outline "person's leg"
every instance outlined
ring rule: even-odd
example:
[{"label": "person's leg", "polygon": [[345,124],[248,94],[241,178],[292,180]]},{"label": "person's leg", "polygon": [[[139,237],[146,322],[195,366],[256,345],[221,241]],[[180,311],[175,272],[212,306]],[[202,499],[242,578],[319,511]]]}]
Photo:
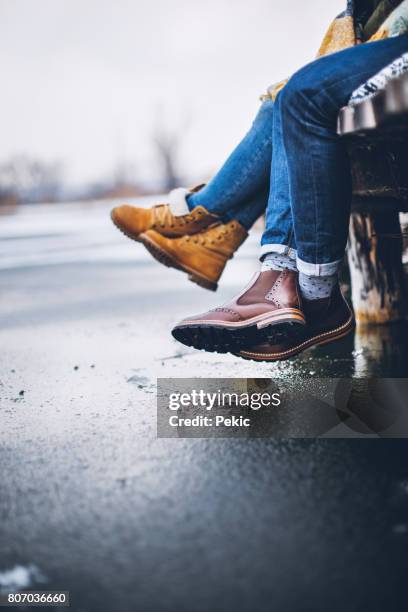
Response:
[{"label": "person's leg", "polygon": [[223,221],[235,219],[248,229],[264,211],[266,206],[270,180],[272,149],[272,132],[273,110],[274,104],[272,100],[266,100],[262,105],[249,131],[218,172],[205,187],[196,193],[187,196],[188,208],[192,210],[198,206],[203,206],[208,211],[221,217]]},{"label": "person's leg", "polygon": [[273,153],[272,157],[270,190],[266,212],[266,222],[261,241],[261,249],[262,271],[287,269],[296,271],[296,248],[291,207],[289,181],[286,153],[283,141],[281,106],[281,95],[277,96],[274,109],[272,143]]},{"label": "person's leg", "polygon": [[282,123],[284,147],[288,166],[291,203],[297,252],[297,264],[301,277],[328,277],[336,274],[343,259],[347,239],[351,197],[351,174],[350,163],[345,144],[336,133],[338,110],[347,103],[353,91],[361,84],[402,53],[408,49],[408,35],[376,42],[363,44],[320,59],[308,65],[296,73],[280,93],[280,108]]},{"label": "person's leg", "polygon": [[111,215],[114,224],[127,236],[142,243],[159,262],[187,273],[191,280],[208,289],[216,290],[218,282],[227,262],[246,239],[248,230],[265,210],[268,199],[272,146],[273,100],[268,100],[263,103],[248,133],[208,185],[190,190],[180,188],[172,191],[169,195],[168,203],[146,209],[123,205],[113,209]]},{"label": "person's leg", "polygon": [[272,247],[274,253],[295,255],[296,248],[293,227],[287,161],[285,148],[283,143],[281,101],[281,92],[275,102],[272,129],[272,143],[273,153],[272,157],[270,189],[266,213],[265,229],[261,241],[261,255],[271,252]]},{"label": "person's leg", "polygon": [[267,205],[269,192],[269,182],[268,185],[262,188],[247,201],[241,204],[239,207],[231,209],[231,211],[223,216],[224,223],[234,220],[236,221],[248,231],[262,214],[264,213]]},{"label": "person's leg", "polygon": [[[271,189],[266,214],[266,227],[262,238],[261,257],[264,263],[262,269],[269,269],[276,262],[280,267],[286,262],[288,269],[293,269],[292,258],[297,256],[300,286],[305,299],[318,299],[328,297],[336,283],[346,244],[351,196],[351,175],[346,147],[336,133],[337,116],[340,108],[346,103],[354,89],[408,48],[407,36],[384,41],[362,45],[320,59],[299,70],[280,93],[275,103],[273,125],[273,159],[271,177]],[[283,254],[283,259],[277,260],[276,254]]]}]

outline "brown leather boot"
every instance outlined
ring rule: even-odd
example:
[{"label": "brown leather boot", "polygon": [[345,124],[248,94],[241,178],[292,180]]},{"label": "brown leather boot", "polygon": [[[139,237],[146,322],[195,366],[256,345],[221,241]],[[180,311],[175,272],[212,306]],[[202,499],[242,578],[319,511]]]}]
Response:
[{"label": "brown leather boot", "polygon": [[307,323],[300,334],[296,337],[291,337],[272,343],[263,343],[250,349],[242,350],[237,354],[246,359],[258,361],[274,361],[287,359],[315,345],[329,343],[342,338],[351,332],[354,328],[354,316],[343,296],[338,285],[329,298],[310,301],[303,300],[303,310],[305,314]]},{"label": "brown leather boot", "polygon": [[[173,238],[197,233],[215,223],[220,222],[220,218],[208,212],[203,206],[196,206],[189,214],[177,215],[173,214],[170,204],[161,204],[148,208],[141,208],[125,205],[113,208],[111,212],[111,218],[113,222],[120,231],[133,240],[140,241],[140,234],[150,229],[152,229],[165,236]],[[202,185],[190,190],[190,193],[194,193],[203,187]]]},{"label": "brown leather boot", "polygon": [[238,222],[233,220],[225,224],[220,224],[192,236],[186,236],[176,239],[167,238],[153,230],[149,230],[140,236],[140,240],[148,250],[161,264],[184,271],[189,275],[189,279],[203,287],[215,291],[217,288],[217,284],[228,260],[232,258],[234,253],[247,237],[247,231]]},{"label": "brown leather boot", "polygon": [[305,325],[305,319],[302,310],[298,286],[297,273],[289,270],[279,271],[258,272],[247,288],[229,303],[200,315],[189,317],[180,322],[172,331],[173,336],[184,344],[209,351],[226,352],[236,352],[237,347],[244,349],[288,333],[295,334]]}]

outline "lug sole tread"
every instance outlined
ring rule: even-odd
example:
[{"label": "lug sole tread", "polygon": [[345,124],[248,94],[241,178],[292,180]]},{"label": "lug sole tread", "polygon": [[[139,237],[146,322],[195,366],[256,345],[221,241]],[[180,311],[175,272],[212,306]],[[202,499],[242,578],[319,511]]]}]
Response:
[{"label": "lug sole tread", "polygon": [[304,325],[295,320],[291,322],[279,322],[271,324],[261,329],[257,328],[256,324],[238,328],[225,327],[206,324],[188,325],[179,325],[172,330],[173,337],[181,343],[191,347],[209,352],[228,353],[236,354],[241,350],[245,348],[249,348],[265,342],[275,342],[284,341],[288,338],[298,337],[304,329]]},{"label": "lug sole tread", "polygon": [[336,329],[331,332],[330,331],[299,343],[299,344],[288,350],[280,353],[274,353],[263,355],[259,353],[245,352],[236,352],[235,355],[249,361],[262,362],[267,362],[282,361],[297,355],[302,352],[315,346],[328,344],[342,339],[354,330],[355,326],[353,317],[339,329]]}]

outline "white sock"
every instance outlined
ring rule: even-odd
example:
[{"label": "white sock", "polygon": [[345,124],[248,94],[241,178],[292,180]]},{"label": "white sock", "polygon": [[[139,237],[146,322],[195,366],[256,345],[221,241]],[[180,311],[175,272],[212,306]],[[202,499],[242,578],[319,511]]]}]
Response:
[{"label": "white sock", "polygon": [[170,192],[168,196],[168,200],[171,212],[176,216],[182,216],[188,214],[190,211],[187,200],[187,196],[191,193],[188,189],[182,188],[176,188]]},{"label": "white sock", "polygon": [[261,264],[261,272],[272,270],[283,271],[281,270],[288,269],[292,271],[297,271],[296,264],[296,260],[291,258],[287,254],[267,253]]},{"label": "white sock", "polygon": [[300,272],[299,275],[299,284],[302,296],[308,300],[315,300],[329,297],[331,294],[333,289],[338,282],[338,275],[337,273],[327,276],[311,276]]}]

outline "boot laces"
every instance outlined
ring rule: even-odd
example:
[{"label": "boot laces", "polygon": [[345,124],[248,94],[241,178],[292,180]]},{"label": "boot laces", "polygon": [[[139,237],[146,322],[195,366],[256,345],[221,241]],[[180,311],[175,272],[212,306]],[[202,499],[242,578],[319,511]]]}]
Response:
[{"label": "boot laces", "polygon": [[209,230],[188,236],[183,237],[185,242],[192,242],[195,244],[205,245],[208,244],[216,244],[217,241],[221,241],[230,233],[230,229],[234,229],[236,225],[231,225],[228,227],[224,225],[220,225],[213,228]]},{"label": "boot laces", "polygon": [[[196,220],[195,215],[191,213],[186,214],[181,216],[175,216],[172,212],[169,205],[165,204],[160,204],[153,207],[153,217],[154,221],[152,225],[153,229],[158,226],[162,228],[168,226],[171,228],[178,227],[182,227]],[[197,214],[201,215],[203,211],[197,211]]]}]

